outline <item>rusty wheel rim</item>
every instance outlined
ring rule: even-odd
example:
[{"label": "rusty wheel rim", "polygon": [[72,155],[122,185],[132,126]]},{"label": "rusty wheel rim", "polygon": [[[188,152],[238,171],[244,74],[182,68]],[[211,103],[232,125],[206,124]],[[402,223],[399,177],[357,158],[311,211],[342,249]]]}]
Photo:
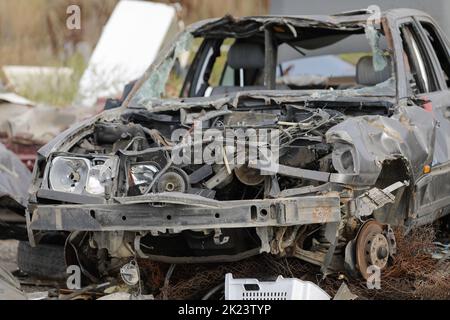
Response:
[{"label": "rusty wheel rim", "polygon": [[368,267],[372,265],[377,266],[381,271],[387,266],[389,255],[389,246],[388,241],[383,232],[383,226],[379,223],[375,221],[367,221],[361,228],[358,235],[356,243],[356,260],[359,271],[365,280],[372,274],[367,271]]}]

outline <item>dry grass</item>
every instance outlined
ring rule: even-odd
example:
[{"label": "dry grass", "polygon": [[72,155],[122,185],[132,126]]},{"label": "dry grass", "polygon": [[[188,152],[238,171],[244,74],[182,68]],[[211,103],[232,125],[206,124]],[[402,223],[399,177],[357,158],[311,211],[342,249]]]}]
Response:
[{"label": "dry grass", "polygon": [[[398,251],[391,266],[386,271],[382,273],[381,284],[381,290],[371,290],[367,289],[366,282],[355,280],[350,281],[349,288],[356,294],[363,298],[376,299],[399,299],[403,300],[418,299],[450,299],[450,263],[436,260],[431,257],[431,253],[434,249],[433,241],[435,241],[435,229],[431,226],[425,226],[414,230],[405,236],[401,230],[396,230],[397,248]],[[327,283],[334,289],[338,285],[331,280]]]},{"label": "dry grass", "polygon": [[[0,65],[25,65],[67,67],[74,69],[73,84],[67,91],[61,92],[52,91],[35,94],[26,90],[18,93],[38,102],[62,106],[70,104],[78,88],[78,82],[87,64],[90,52],[86,48],[92,50],[100,37],[102,30],[118,0],[0,0]],[[201,0],[163,0],[154,2],[174,3],[178,2],[182,5],[181,18],[187,23],[211,17],[219,17],[228,13],[240,16],[263,14],[268,12],[269,0],[237,0],[223,1]],[[81,6],[81,30],[69,30],[66,26],[67,15],[66,11],[68,6],[73,4]],[[0,70],[0,79],[2,75]]]},{"label": "dry grass", "polygon": [[431,257],[431,253],[434,249],[433,241],[435,240],[435,229],[431,226],[425,226],[415,230],[406,236],[404,236],[399,232],[396,233],[399,251],[392,266],[387,270],[383,283],[386,283],[387,289],[390,289],[397,298],[402,299],[450,299],[450,282],[449,263],[445,261],[439,261]]},{"label": "dry grass", "polygon": [[[293,277],[314,282],[333,297],[344,280],[347,282],[349,289],[361,299],[380,299],[384,300],[401,299],[450,299],[450,263],[432,259],[430,253],[434,248],[435,231],[431,225],[417,229],[405,236],[400,230],[396,230],[398,252],[392,265],[382,274],[381,285],[381,290],[371,290],[367,288],[366,282],[361,279],[348,278],[343,275],[332,275],[322,280],[318,267],[309,264],[296,259],[278,259],[266,254],[258,256],[238,262],[216,265],[212,264],[200,265],[177,265],[170,280],[169,286],[160,292],[157,298],[163,298],[163,291],[169,299],[200,299],[212,288],[223,282],[226,273],[232,273],[235,278],[253,278],[268,279],[278,275],[286,277]],[[152,263],[148,268],[147,285],[157,291],[163,287],[164,278],[169,266],[165,264]]]},{"label": "dry grass", "polygon": [[302,278],[309,277],[319,270],[316,268],[304,263],[297,259],[277,259],[272,256],[264,254],[238,262],[215,264],[198,264],[176,265],[168,286],[164,287],[164,278],[170,266],[162,263],[138,261],[146,280],[146,286],[154,293],[156,292],[158,299],[162,299],[165,294],[170,299],[200,299],[211,289],[224,281],[225,274],[232,273],[235,278],[248,278],[273,279],[274,275],[281,275],[285,277],[293,277]]},{"label": "dry grass", "polygon": [[[93,47],[100,36],[102,28],[112,11],[117,0],[7,0],[0,0],[0,36],[2,45],[0,47],[0,65],[10,64],[25,65],[60,65],[65,63],[70,57],[69,47],[80,42],[86,42]],[[76,4],[81,7],[82,17],[82,30],[67,30],[66,25],[67,16],[66,11],[69,4]]]},{"label": "dry grass", "polygon": [[[107,21],[118,0],[0,0],[0,37],[2,45],[0,47],[0,65],[10,64],[27,65],[59,65],[71,57],[66,54],[67,48],[81,42],[87,42],[91,47],[95,46],[104,25]],[[269,0],[250,0],[242,1],[238,0],[224,1],[200,0],[162,0],[155,2],[174,3],[179,2],[182,7],[182,18],[188,23],[212,17],[219,17],[229,13],[240,16],[262,14],[267,13]],[[70,30],[66,29],[67,7],[73,4],[79,5],[81,9],[82,30]]]},{"label": "dry grass", "polygon": [[[7,65],[19,65],[68,67],[74,70],[71,84],[64,90],[55,90],[51,88],[45,91],[27,90],[18,90],[18,93],[32,100],[57,106],[64,106],[70,104],[77,92],[79,80],[86,66],[89,55],[89,50],[93,49],[101,33],[103,27],[118,0],[0,0],[0,66]],[[82,26],[81,30],[70,30],[66,27],[67,7],[71,4],[80,5]],[[84,44],[84,50],[80,49],[80,44]]]}]

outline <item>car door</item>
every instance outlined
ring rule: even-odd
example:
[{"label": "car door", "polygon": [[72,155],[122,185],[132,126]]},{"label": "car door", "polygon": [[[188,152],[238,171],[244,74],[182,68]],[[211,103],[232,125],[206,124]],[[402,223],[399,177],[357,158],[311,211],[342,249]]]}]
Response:
[{"label": "car door", "polygon": [[438,126],[436,130],[436,138],[433,159],[430,187],[433,201],[423,213],[424,214],[431,213],[429,220],[434,219],[449,213],[450,209],[445,207],[450,205],[450,87],[450,48],[447,39],[438,26],[428,17],[416,17],[417,23],[425,46],[432,62],[433,68],[439,82],[439,86],[434,92],[430,92],[428,96],[430,103],[429,107],[435,118],[438,122]]},{"label": "car door", "polygon": [[[429,111],[437,122],[435,137],[431,172],[427,172],[416,182],[415,215],[420,224],[426,223],[448,213],[447,208],[450,204],[450,155],[450,118],[447,114],[450,110],[450,93],[446,79],[446,75],[443,69],[448,70],[448,48],[442,49],[447,51],[435,53],[436,49],[443,46],[443,42],[435,42],[442,39],[440,34],[432,22],[425,17],[417,17],[406,22],[400,26],[406,63],[410,70],[410,77],[408,81],[412,95],[426,102],[422,106],[425,110]],[[427,30],[423,27],[422,23],[426,23]]]}]

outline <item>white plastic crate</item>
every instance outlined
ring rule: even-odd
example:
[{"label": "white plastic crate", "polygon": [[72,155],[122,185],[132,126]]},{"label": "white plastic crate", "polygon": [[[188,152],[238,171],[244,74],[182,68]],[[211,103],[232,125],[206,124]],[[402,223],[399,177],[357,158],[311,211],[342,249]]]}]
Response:
[{"label": "white plastic crate", "polygon": [[284,278],[280,276],[274,281],[259,281],[256,279],[244,278],[246,279],[234,279],[231,273],[225,275],[225,299],[228,300],[330,300],[330,296],[318,286],[313,283],[308,281],[304,281],[294,278]]}]

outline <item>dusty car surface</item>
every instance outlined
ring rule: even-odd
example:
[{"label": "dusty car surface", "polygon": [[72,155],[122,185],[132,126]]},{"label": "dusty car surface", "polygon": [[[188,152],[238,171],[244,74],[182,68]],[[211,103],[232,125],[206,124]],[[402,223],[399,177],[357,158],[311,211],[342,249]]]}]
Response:
[{"label": "dusty car surface", "polygon": [[81,264],[85,273],[94,262],[100,275],[120,259],[138,257],[171,263],[220,262],[240,260],[264,252],[279,256],[293,256],[320,266],[324,274],[338,270],[359,271],[365,278],[376,268],[384,269],[396,249],[392,226],[403,226],[406,230],[435,220],[449,213],[450,197],[450,123],[448,118],[450,73],[449,44],[439,28],[427,14],[408,9],[386,11],[374,19],[372,12],[360,11],[328,16],[276,16],[236,18],[230,17],[200,22],[187,28],[160,56],[133,88],[120,108],[107,111],[66,131],[40,150],[33,174],[33,184],[27,218],[30,240],[35,245],[48,232],[58,231],[68,236],[66,246],[70,262]]}]

